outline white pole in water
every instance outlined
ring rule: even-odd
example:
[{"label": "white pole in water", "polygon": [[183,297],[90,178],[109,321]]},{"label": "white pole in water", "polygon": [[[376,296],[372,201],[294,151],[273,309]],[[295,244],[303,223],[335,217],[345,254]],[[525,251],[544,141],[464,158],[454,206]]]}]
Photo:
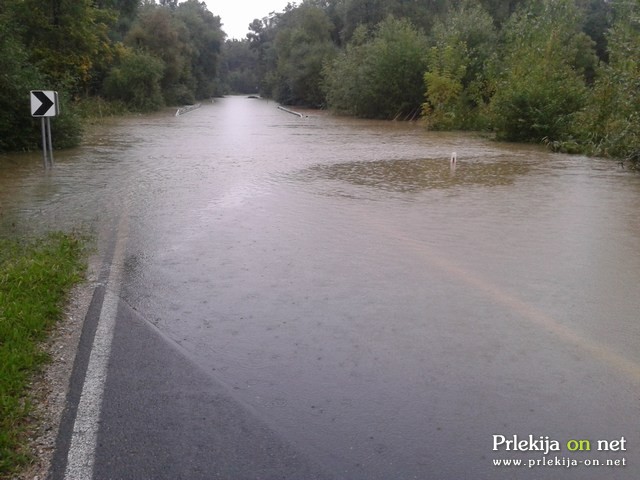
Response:
[{"label": "white pole in water", "polygon": [[451,154],[450,162],[452,165],[456,164],[457,160],[457,155],[455,151]]}]

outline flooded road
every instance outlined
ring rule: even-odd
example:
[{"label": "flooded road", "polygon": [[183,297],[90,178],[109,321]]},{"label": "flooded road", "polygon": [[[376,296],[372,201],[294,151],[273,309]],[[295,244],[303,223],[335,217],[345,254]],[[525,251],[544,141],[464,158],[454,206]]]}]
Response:
[{"label": "flooded road", "polygon": [[[44,174],[38,154],[0,157],[0,233],[18,235],[56,228],[90,227],[101,238],[123,215],[129,222],[122,300],[242,406],[332,475],[333,479],[637,478],[640,473],[640,437],[637,421],[640,411],[640,176],[618,168],[616,162],[552,154],[538,147],[500,144],[471,135],[427,132],[413,124],[344,119],[310,111],[303,119],[276,109],[275,103],[232,96],[180,117],[163,114],[114,120],[93,130],[81,148],[56,153],[56,168]],[[528,442],[517,451],[506,449],[515,434]],[[523,467],[496,465],[500,461],[521,459]],[[458,152],[455,170],[448,163],[452,151]]]}]

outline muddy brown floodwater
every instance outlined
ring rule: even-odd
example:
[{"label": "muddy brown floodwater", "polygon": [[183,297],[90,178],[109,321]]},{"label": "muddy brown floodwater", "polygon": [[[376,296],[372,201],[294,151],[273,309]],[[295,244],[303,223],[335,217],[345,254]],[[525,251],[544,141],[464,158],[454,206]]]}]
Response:
[{"label": "muddy brown floodwater", "polygon": [[[538,147],[496,143],[473,135],[427,132],[416,124],[347,119],[310,111],[302,119],[277,109],[273,102],[229,96],[178,118],[168,113],[112,120],[92,130],[81,148],[56,153],[56,168],[44,173],[38,153],[0,157],[0,234],[16,235],[83,226],[103,235],[122,214],[130,219],[123,299],[261,419],[341,479],[573,478],[628,479],[640,476],[640,294],[640,177],[607,160],[552,154]],[[505,448],[514,435],[527,442],[517,451]],[[497,461],[521,459],[526,466],[497,466]],[[575,451],[573,440],[589,440],[591,448]],[[448,163],[452,151],[458,152],[455,170]]]}]

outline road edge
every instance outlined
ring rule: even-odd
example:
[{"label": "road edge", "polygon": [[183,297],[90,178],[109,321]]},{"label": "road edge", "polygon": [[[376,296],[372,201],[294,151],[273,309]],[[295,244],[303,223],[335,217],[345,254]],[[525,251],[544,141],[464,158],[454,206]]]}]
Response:
[{"label": "road edge", "polygon": [[84,280],[73,287],[68,297],[62,316],[42,346],[42,350],[49,356],[50,360],[42,369],[33,376],[29,384],[28,397],[33,404],[31,415],[32,425],[29,429],[29,442],[27,447],[32,459],[31,463],[11,478],[18,480],[43,480],[48,476],[56,450],[58,433],[65,408],[73,370],[85,319],[95,291],[99,284],[98,280],[101,260],[97,255],[90,255],[87,260],[87,269]]}]

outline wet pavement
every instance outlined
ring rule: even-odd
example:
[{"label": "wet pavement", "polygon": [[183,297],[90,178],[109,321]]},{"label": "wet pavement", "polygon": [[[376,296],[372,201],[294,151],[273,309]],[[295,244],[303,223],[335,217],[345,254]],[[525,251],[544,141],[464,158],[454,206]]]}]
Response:
[{"label": "wet pavement", "polygon": [[[607,160],[552,154],[538,147],[495,143],[474,135],[426,132],[419,125],[338,118],[310,110],[303,119],[276,109],[275,103],[232,96],[178,118],[166,113],[108,121],[90,132],[83,147],[56,154],[56,168],[44,174],[38,154],[0,157],[0,232],[11,235],[82,226],[94,231],[105,251],[110,232],[122,217],[129,221],[121,301],[96,456],[96,478],[161,478],[202,478],[479,479],[636,478],[640,473],[638,418],[640,403],[640,250],[640,177]],[[506,451],[506,442],[516,435],[530,451]],[[503,459],[523,460],[524,466],[496,466]],[[614,451],[608,441],[624,439],[625,450]],[[452,151],[458,152],[455,170],[448,163]],[[576,452],[572,440],[590,440]]]}]

